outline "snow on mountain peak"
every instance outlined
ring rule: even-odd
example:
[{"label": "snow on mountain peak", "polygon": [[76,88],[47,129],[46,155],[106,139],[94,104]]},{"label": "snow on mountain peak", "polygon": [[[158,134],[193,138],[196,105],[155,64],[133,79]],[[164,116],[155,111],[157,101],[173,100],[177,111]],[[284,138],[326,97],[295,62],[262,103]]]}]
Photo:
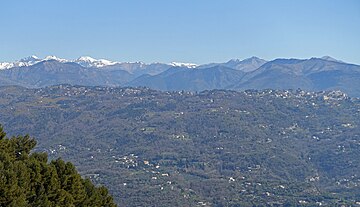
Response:
[{"label": "snow on mountain peak", "polygon": [[184,67],[191,68],[195,68],[199,65],[192,63],[187,63],[175,62],[171,62],[170,65],[176,67]]},{"label": "snow on mountain peak", "polygon": [[117,63],[117,62],[110,61],[105,59],[101,59],[97,60],[104,64],[104,66],[109,65],[113,65]]},{"label": "snow on mountain peak", "polygon": [[119,62],[115,62],[104,59],[95,59],[91,57],[87,56],[79,57],[78,59],[74,60],[69,60],[61,58],[51,55],[45,57],[45,58],[41,59],[34,55],[28,57],[20,59],[19,61],[11,62],[0,62],[0,70],[3,69],[8,69],[16,67],[30,66],[40,62],[47,61],[55,61],[63,63],[71,62],[76,63],[84,67],[93,67],[97,68],[114,65],[118,63]]},{"label": "snow on mountain peak", "polygon": [[95,59],[91,57],[87,56],[82,56],[72,62],[74,62],[84,67],[94,67],[99,68],[103,67],[117,64],[119,62],[115,62],[104,59]]},{"label": "snow on mountain peak", "polygon": [[55,60],[56,61],[65,63],[63,62],[70,62],[68,60],[56,57],[57,56],[53,56],[49,55],[51,56],[46,56],[45,59],[41,60],[44,61]]},{"label": "snow on mountain peak", "polygon": [[0,70],[4,69],[8,69],[14,67],[9,65],[12,63],[5,62],[1,62],[0,65]]},{"label": "snow on mountain peak", "polygon": [[37,63],[41,61],[37,56],[33,55],[28,57],[20,59],[19,61],[11,62],[6,62],[0,63],[0,70],[3,69],[8,69],[12,68],[17,67],[29,66]]},{"label": "snow on mountain peak", "polygon": [[[141,68],[142,66],[146,65],[145,63],[141,62],[124,62],[124,63],[112,61],[104,59],[96,59],[89,56],[83,56],[78,58],[74,60],[69,60],[61,58],[51,55],[46,57],[42,59],[34,55],[30,56],[14,62],[6,62],[0,63],[0,69],[8,69],[16,67],[29,66],[33,65],[40,62],[47,61],[57,61],[62,63],[73,62],[71,63],[76,63],[84,67],[103,68],[101,67],[111,66],[117,64],[139,64]],[[195,68],[199,65],[192,63],[172,62],[169,65],[177,67],[180,67]]]},{"label": "snow on mountain peak", "polygon": [[97,60],[89,56],[84,56],[80,57],[74,61],[82,61],[93,62]]},{"label": "snow on mountain peak", "polygon": [[27,57],[21,59],[19,62],[27,62],[40,61],[41,59],[34,55]]}]

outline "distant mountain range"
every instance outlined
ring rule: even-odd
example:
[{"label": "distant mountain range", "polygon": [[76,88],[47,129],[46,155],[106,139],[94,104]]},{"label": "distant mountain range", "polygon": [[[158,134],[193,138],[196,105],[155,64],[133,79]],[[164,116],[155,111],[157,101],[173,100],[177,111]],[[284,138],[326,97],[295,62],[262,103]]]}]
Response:
[{"label": "distant mountain range", "polygon": [[343,62],[327,56],[321,58],[301,59],[277,59],[268,61],[255,57],[242,60],[234,59],[224,63],[212,63],[201,65],[186,63],[154,63],[148,64],[141,62],[118,62],[88,57],[81,57],[75,60],[68,60],[52,56],[42,59],[35,56],[31,56],[15,62],[8,62],[0,63],[0,85],[18,85],[33,88],[61,84],[67,84],[91,86],[143,86],[161,90],[181,90],[198,91],[216,89],[242,90],[247,89],[295,89],[299,88],[316,91],[323,90],[341,90],[354,97],[360,97],[360,66]]}]

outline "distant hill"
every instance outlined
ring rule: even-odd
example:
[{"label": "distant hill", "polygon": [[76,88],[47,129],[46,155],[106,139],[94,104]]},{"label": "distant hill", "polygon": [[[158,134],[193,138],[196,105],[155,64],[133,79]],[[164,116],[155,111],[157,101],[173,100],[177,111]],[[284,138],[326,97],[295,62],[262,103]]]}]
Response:
[{"label": "distant hill", "polygon": [[307,60],[287,59],[278,59],[268,62],[255,71],[246,74],[240,82],[230,87],[233,89],[246,89],[250,88],[255,89],[263,89],[267,88],[278,89],[293,89],[300,88],[313,91],[326,90],[342,90],[353,96],[360,97],[360,90],[358,90],[360,86],[360,66],[316,58],[312,58]]},{"label": "distant hill", "polygon": [[[313,91],[326,90],[340,90],[345,92],[354,97],[360,97],[360,66],[337,61],[320,58],[305,59],[307,60],[291,59],[278,59],[264,63],[260,63],[261,66],[255,70],[242,70],[236,69],[228,70],[231,68],[225,69],[224,65],[232,66],[237,68],[236,64],[231,64],[213,65],[209,68],[202,66],[196,69],[196,76],[193,71],[185,70],[184,72],[168,75],[164,72],[155,76],[151,76],[141,77],[132,81],[126,85],[135,86],[144,86],[164,90],[188,90],[197,91],[215,89],[228,89],[235,90],[258,89],[297,89],[299,88]],[[220,77],[217,79],[210,79],[208,78],[216,76]],[[172,87],[173,83],[177,83],[176,88]],[[202,87],[198,87],[199,83],[203,83]],[[223,67],[220,72],[219,67]],[[209,80],[214,80],[210,84]],[[224,77],[232,77],[230,78],[222,78]]]},{"label": "distant hill", "polygon": [[142,86],[162,90],[181,90],[198,91],[216,89],[242,90],[251,89],[295,89],[299,88],[313,91],[326,90],[341,90],[354,97],[360,97],[360,66],[346,63],[328,56],[301,60],[297,59],[277,59],[268,61],[255,57],[242,60],[234,59],[224,63],[214,63],[199,65],[184,63],[157,63],[147,64],[140,62],[115,62],[102,59],[97,60],[89,57],[82,57],[72,61],[50,56],[42,59],[32,56],[13,63],[0,63],[0,85],[18,85],[32,88],[48,86],[59,84],[79,84],[89,86]]},{"label": "distant hill", "polygon": [[261,59],[257,57],[252,57],[243,60],[235,59],[229,60],[228,62],[224,63],[214,63],[201,65],[197,68],[210,68],[216,66],[222,66],[238,70],[245,72],[249,72],[257,69],[268,61]]},{"label": "distant hill", "polygon": [[134,76],[132,77],[137,77],[145,74],[154,75],[158,74],[174,66],[168,64],[158,63],[147,64],[140,62],[136,62],[134,63],[118,63],[114,65],[102,67],[101,69],[103,70],[118,71],[124,71],[128,72]]},{"label": "distant hill", "polygon": [[[60,85],[43,88],[31,89],[15,86],[0,87],[0,121],[10,136],[27,132],[38,140],[37,152],[47,152],[52,159],[59,157],[74,163],[82,176],[90,178],[94,183],[106,185],[120,206],[222,206],[340,206],[355,206],[360,197],[360,178],[358,172],[360,168],[360,101],[338,91],[313,92],[301,90],[251,90],[241,91],[214,90],[195,93],[186,91],[168,92],[155,91],[148,88],[125,88]],[[184,68],[172,68],[169,72],[188,74]],[[291,65],[299,65],[302,61],[277,60]],[[219,66],[215,71],[230,70]],[[298,72],[305,73],[300,67]]]},{"label": "distant hill", "polygon": [[243,77],[245,73],[241,71],[219,65],[209,68],[197,69],[181,68],[179,67],[171,68],[165,72],[159,74],[154,76],[142,76],[136,79],[125,85],[130,86],[146,86],[154,89],[172,91],[180,90],[195,91],[199,91],[215,89],[222,89],[227,87],[231,84],[238,81]]}]

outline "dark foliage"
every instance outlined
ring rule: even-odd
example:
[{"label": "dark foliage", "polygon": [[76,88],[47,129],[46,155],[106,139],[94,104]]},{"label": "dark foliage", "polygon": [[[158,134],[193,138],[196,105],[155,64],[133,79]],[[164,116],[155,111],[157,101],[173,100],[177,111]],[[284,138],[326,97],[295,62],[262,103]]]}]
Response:
[{"label": "dark foliage", "polygon": [[54,160],[48,163],[48,157],[46,153],[29,153],[36,146],[36,141],[27,135],[15,137],[8,139],[2,127],[0,125],[0,207],[34,207],[42,206],[46,207],[59,206],[69,206],[86,207],[90,206],[97,207],[102,206],[111,207],[115,207],[112,197],[108,195],[107,189],[103,187],[95,187],[89,179],[82,179],[75,169],[74,165],[68,161],[67,163],[60,159]]}]

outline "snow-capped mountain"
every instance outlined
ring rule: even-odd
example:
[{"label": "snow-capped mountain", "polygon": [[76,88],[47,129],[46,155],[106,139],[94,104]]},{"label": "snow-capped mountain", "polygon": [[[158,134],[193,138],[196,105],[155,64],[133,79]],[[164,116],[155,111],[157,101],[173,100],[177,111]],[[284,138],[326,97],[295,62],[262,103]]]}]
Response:
[{"label": "snow-capped mountain", "polygon": [[[10,69],[16,67],[31,66],[37,63],[44,61],[55,61],[53,60],[63,63],[76,63],[86,68],[101,68],[111,66],[119,65],[123,66],[130,65],[141,65],[141,67],[145,67],[149,65],[141,62],[136,62],[132,63],[128,62],[120,62],[112,61],[104,59],[97,59],[87,56],[83,56],[78,58],[74,60],[69,60],[61,58],[54,56],[46,56],[46,57],[42,59],[37,57],[33,55],[19,60],[14,62],[0,62],[0,70],[3,69]],[[191,63],[172,62],[169,64],[163,64],[169,66],[178,67],[195,68],[199,65]],[[151,65],[156,65],[159,63],[154,63],[152,64],[148,64]]]},{"label": "snow-capped mountain", "polygon": [[45,61],[49,61],[54,60],[63,63],[68,62],[72,62],[65,59],[59,58],[55,56],[47,56],[43,59],[36,57],[38,56],[33,55],[32,56],[26,57],[14,62],[4,62],[0,63],[0,70],[3,69],[9,69],[17,67],[20,67],[31,66],[40,62]]},{"label": "snow-capped mountain", "polygon": [[175,62],[171,62],[170,65],[176,67],[181,67],[194,68],[198,67],[198,65],[193,63],[187,63]]},{"label": "snow-capped mountain", "polygon": [[97,68],[114,65],[118,63],[119,62],[115,62],[103,59],[95,59],[91,57],[86,57],[88,56],[81,57],[75,60],[69,60],[61,58],[54,56],[46,56],[46,57],[42,59],[37,57],[33,55],[13,62],[0,62],[0,70],[3,69],[10,69],[16,67],[31,66],[40,62],[45,61],[55,61],[63,63],[71,62],[76,63],[84,67],[88,68],[92,67]]},{"label": "snow-capped mountain", "polygon": [[37,63],[41,61],[37,56],[32,55],[32,56],[27,57],[22,59],[18,61],[12,62],[4,62],[0,63],[0,70],[3,69],[8,69],[16,67],[30,66]]},{"label": "snow-capped mountain", "polygon": [[87,56],[84,56],[72,61],[84,67],[92,67],[99,68],[107,66],[115,65],[116,64],[120,62],[115,62],[104,59],[95,59],[91,57]]},{"label": "snow-capped mountain", "polygon": [[28,63],[40,61],[41,59],[34,55],[27,57],[20,60],[19,62],[28,62]]},{"label": "snow-capped mountain", "polygon": [[62,63],[71,62],[71,61],[61,58],[59,58],[55,56],[46,56],[45,58],[38,62],[45,61],[47,61],[54,60]]}]

